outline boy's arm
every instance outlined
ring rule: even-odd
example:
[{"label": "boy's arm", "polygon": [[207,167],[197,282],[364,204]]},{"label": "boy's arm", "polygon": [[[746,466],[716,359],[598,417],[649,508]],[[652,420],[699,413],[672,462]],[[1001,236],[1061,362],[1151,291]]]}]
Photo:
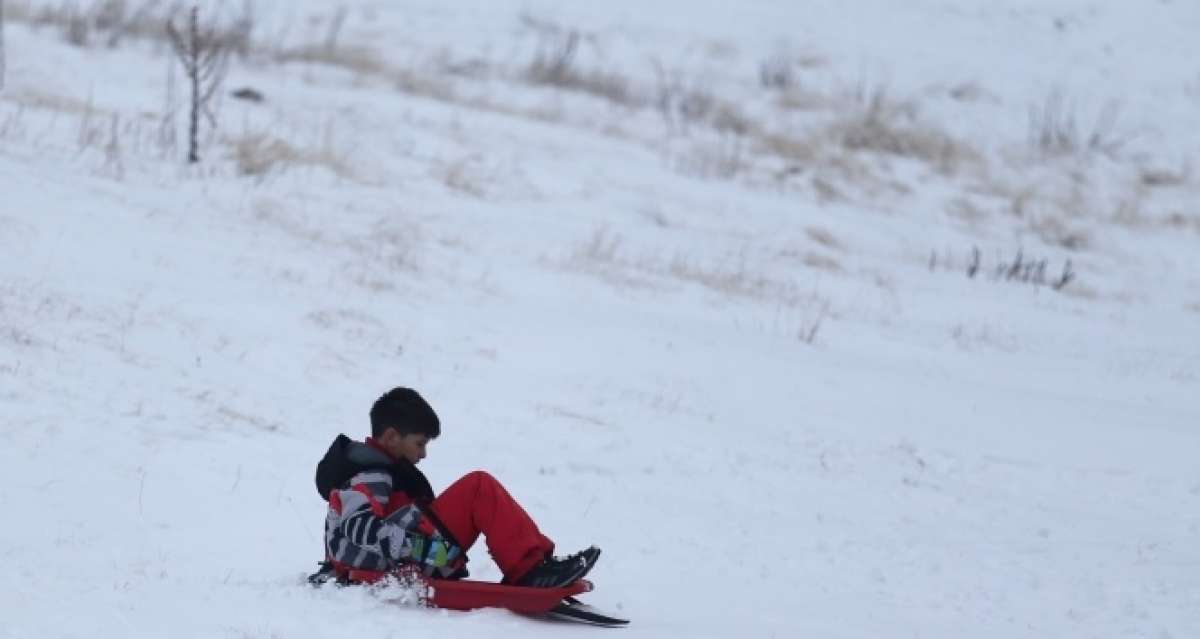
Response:
[{"label": "boy's arm", "polygon": [[333,559],[348,566],[376,570],[390,569],[401,563],[419,563],[427,574],[449,575],[462,566],[462,551],[443,537],[415,504],[408,504],[385,516],[392,491],[391,474],[379,471],[365,471],[353,477],[348,488],[331,491],[326,527],[327,550]]}]

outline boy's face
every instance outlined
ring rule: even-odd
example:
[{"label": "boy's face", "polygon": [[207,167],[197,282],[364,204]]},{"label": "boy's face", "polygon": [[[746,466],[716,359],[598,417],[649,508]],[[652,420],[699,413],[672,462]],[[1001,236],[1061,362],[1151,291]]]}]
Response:
[{"label": "boy's face", "polygon": [[393,428],[389,428],[380,440],[381,445],[394,457],[405,459],[414,464],[426,457],[426,447],[430,438],[424,434],[409,434],[403,435]]}]

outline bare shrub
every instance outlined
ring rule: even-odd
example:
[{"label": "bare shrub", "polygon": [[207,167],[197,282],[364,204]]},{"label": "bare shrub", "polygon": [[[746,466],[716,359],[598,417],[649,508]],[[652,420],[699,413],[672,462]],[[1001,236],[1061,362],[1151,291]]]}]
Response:
[{"label": "bare shrub", "polygon": [[796,330],[796,336],[799,341],[809,345],[813,344],[824,322],[824,320],[831,316],[830,307],[830,302],[826,299],[818,299],[814,311],[802,319]]},{"label": "bare shrub", "polygon": [[1120,104],[1115,101],[1108,101],[1100,111],[1093,126],[1087,129],[1082,128],[1078,123],[1075,105],[1066,99],[1058,88],[1048,93],[1044,103],[1029,108],[1029,143],[1045,157],[1084,153],[1098,153],[1114,158],[1135,136],[1119,129]]},{"label": "bare shrub", "polygon": [[177,111],[177,95],[176,66],[173,60],[168,59],[167,66],[166,87],[163,108],[159,118],[158,127],[156,138],[157,147],[164,157],[173,157],[178,148],[177,139],[176,115]]},{"label": "bare shrub", "polygon": [[835,124],[832,131],[842,146],[853,151],[871,151],[916,159],[929,163],[943,172],[950,173],[956,169],[961,160],[974,156],[967,147],[943,131],[916,121],[915,109],[910,103],[894,102],[888,98],[884,88],[875,88],[859,102],[860,110]]},{"label": "bare shrub", "polygon": [[795,55],[786,49],[782,49],[759,61],[758,70],[759,83],[762,88],[787,91],[797,89],[800,84],[798,74],[800,69],[822,66],[826,61],[823,57],[815,54]]},{"label": "bare shrub", "polygon": [[183,35],[176,29],[172,20],[167,21],[166,30],[177,57],[183,66],[190,82],[191,96],[189,118],[189,132],[188,163],[199,163],[198,135],[200,116],[205,115],[213,129],[217,126],[216,114],[210,104],[224,78],[231,46],[228,40],[222,37],[214,22],[202,31],[199,25],[199,7],[194,5],[189,14],[187,34]]},{"label": "bare shrub", "polygon": [[117,114],[112,114],[111,119],[109,139],[104,148],[104,156],[105,160],[104,169],[109,176],[117,180],[124,179],[124,165],[122,151],[120,119]]},{"label": "bare shrub", "polygon": [[64,37],[68,43],[79,47],[83,47],[87,46],[90,40],[91,27],[87,17],[77,10],[72,6],[69,10],[64,23]]},{"label": "bare shrub", "polygon": [[940,256],[935,250],[931,252],[929,260],[929,271],[941,269],[956,271],[961,269],[969,279],[982,279],[986,277],[994,281],[1016,282],[1049,287],[1059,291],[1077,278],[1070,258],[1064,260],[1060,269],[1053,266],[1049,258],[1029,258],[1020,247],[1011,260],[998,255],[990,264],[986,263],[982,251],[975,245],[967,258],[958,259],[949,251]]},{"label": "bare shrub", "polygon": [[564,31],[557,28],[542,27],[543,40],[539,45],[527,71],[529,78],[535,82],[560,86],[566,85],[573,72],[572,68],[578,48],[580,33],[575,30]]},{"label": "bare shrub", "polygon": [[7,139],[24,139],[27,129],[24,119],[25,108],[23,104],[18,103],[17,108],[6,115],[0,123],[0,138]]},{"label": "bare shrub", "polygon": [[[127,16],[127,5],[125,0],[102,0],[94,5],[92,9],[92,21],[95,25],[97,29],[106,30],[112,30],[116,28],[126,20]],[[147,7],[151,5],[143,5]]]},{"label": "bare shrub", "polygon": [[706,82],[698,76],[688,76],[680,69],[669,70],[656,60],[653,64],[656,79],[655,106],[671,132],[686,134],[691,125],[706,121],[715,109],[717,100],[708,88]]},{"label": "bare shrub", "polygon": [[98,113],[93,104],[90,94],[88,99],[80,113],[79,125],[77,135],[77,147],[80,152],[93,147],[103,138],[103,126],[99,121]]},{"label": "bare shrub", "polygon": [[339,4],[338,8],[335,13],[329,24],[324,42],[324,48],[328,51],[336,51],[338,38],[348,13],[347,7],[343,4]]},{"label": "bare shrub", "polygon": [[606,99],[618,104],[629,105],[636,101],[630,87],[629,79],[620,73],[595,69],[581,70],[576,63],[581,41],[586,41],[595,46],[596,37],[524,14],[522,21],[526,27],[538,33],[539,42],[525,72],[526,79],[532,83],[581,92]]},{"label": "bare shrub", "polygon": [[762,88],[783,90],[790,89],[798,83],[796,75],[796,68],[790,56],[785,53],[777,53],[760,61],[758,67],[759,84]]}]

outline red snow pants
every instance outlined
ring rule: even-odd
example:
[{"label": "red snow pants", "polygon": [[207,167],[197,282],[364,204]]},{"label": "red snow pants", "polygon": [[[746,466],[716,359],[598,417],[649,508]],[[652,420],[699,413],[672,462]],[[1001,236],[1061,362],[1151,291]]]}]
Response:
[{"label": "red snow pants", "polygon": [[518,579],[540,562],[546,555],[553,552],[554,543],[541,533],[529,515],[494,477],[484,471],[475,471],[465,475],[448,487],[432,501],[431,508],[465,551],[474,545],[481,533],[485,536],[489,552],[509,583]]}]

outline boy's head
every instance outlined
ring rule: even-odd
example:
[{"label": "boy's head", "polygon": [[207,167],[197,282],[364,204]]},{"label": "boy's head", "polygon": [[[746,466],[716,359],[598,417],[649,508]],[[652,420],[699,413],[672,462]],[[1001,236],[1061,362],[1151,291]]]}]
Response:
[{"label": "boy's head", "polygon": [[409,388],[397,387],[387,392],[376,401],[370,411],[372,437],[395,457],[406,459],[415,464],[425,457],[425,445],[440,434],[440,421],[431,406],[415,391]]}]

